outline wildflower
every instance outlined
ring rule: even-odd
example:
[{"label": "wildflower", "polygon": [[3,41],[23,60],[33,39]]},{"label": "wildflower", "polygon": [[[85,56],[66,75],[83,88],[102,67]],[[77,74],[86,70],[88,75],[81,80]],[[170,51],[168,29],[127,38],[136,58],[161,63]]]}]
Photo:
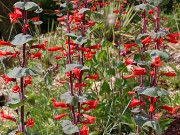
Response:
[{"label": "wildflower", "polygon": [[151,39],[151,36],[149,36],[147,37],[141,41],[141,44],[145,44],[150,43]]},{"label": "wildflower", "polygon": [[30,56],[28,57],[35,58],[41,59],[41,55],[42,55],[40,51],[36,52],[38,53],[30,53],[28,52],[26,53]]},{"label": "wildflower", "polygon": [[113,13],[118,14],[119,12],[119,10],[113,10]]},{"label": "wildflower", "polygon": [[1,116],[1,118],[10,120],[16,122],[16,119],[12,117],[9,115],[5,114],[3,110],[0,112]]},{"label": "wildflower", "polygon": [[88,53],[84,54],[84,56],[87,60],[91,60],[93,56],[92,52],[86,52]]},{"label": "wildflower", "polygon": [[126,49],[137,46],[137,44],[123,44],[124,48]]},{"label": "wildflower", "polygon": [[62,49],[62,47],[50,47],[49,46],[48,51],[57,51]]},{"label": "wildflower", "polygon": [[16,93],[20,92],[20,87],[16,85],[12,88],[12,92]]},{"label": "wildflower", "polygon": [[161,111],[160,113],[155,114],[154,117],[157,118],[158,121],[160,121],[160,118],[162,115]]},{"label": "wildflower", "polygon": [[172,114],[176,113],[174,112],[180,107],[178,106],[172,107],[168,106],[160,106],[161,109],[164,109],[168,111]]},{"label": "wildflower", "polygon": [[134,91],[129,91],[128,94],[131,95],[133,95],[137,93]]},{"label": "wildflower", "polygon": [[34,125],[34,121],[33,118],[29,118],[27,121],[26,123],[25,121],[25,125],[29,127],[32,127]]},{"label": "wildflower", "polygon": [[16,23],[17,19],[22,17],[22,13],[19,8],[14,8],[14,12],[8,14],[10,18],[11,23]]},{"label": "wildflower", "polygon": [[131,102],[129,105],[129,107],[133,107],[143,104],[143,102],[134,98],[135,97],[132,97]]},{"label": "wildflower", "polygon": [[5,42],[7,41],[0,40],[0,47],[2,45],[11,46],[11,43],[9,42]]},{"label": "wildflower", "polygon": [[96,80],[98,76],[98,74],[96,74],[89,76],[85,77],[85,80],[87,78],[91,79]]},{"label": "wildflower", "polygon": [[176,73],[174,72],[166,72],[162,73],[163,76],[167,76],[171,77],[176,76]]},{"label": "wildflower", "polygon": [[149,112],[154,112],[155,109],[154,108],[152,104],[150,104]]},{"label": "wildflower", "polygon": [[17,80],[14,78],[10,78],[3,74],[4,75],[1,75],[2,80],[3,78],[3,83],[6,84],[8,84],[10,82],[15,82]]},{"label": "wildflower", "polygon": [[63,102],[57,102],[53,97],[51,101],[53,102],[54,109],[55,108],[59,107],[64,108],[68,108],[68,105]]},{"label": "wildflower", "polygon": [[89,47],[87,48],[91,49],[95,49],[100,50],[100,43],[97,44]]},{"label": "wildflower", "polygon": [[137,67],[132,68],[134,69],[130,69],[132,70],[132,74],[131,75],[127,75],[123,77],[125,79],[132,78],[138,75],[146,75],[145,69],[146,70],[145,68]]},{"label": "wildflower", "polygon": [[80,130],[80,135],[88,135],[88,127],[85,125],[84,124]]},{"label": "wildflower", "polygon": [[61,114],[53,117],[54,120],[58,120],[62,118],[68,114]]},{"label": "wildflower", "polygon": [[75,74],[76,78],[79,78],[80,76],[81,70],[77,68],[74,68],[72,72]]},{"label": "wildflower", "polygon": [[43,41],[45,42],[43,44],[39,44],[31,46],[31,49],[36,48],[44,50],[46,50],[45,46],[46,46],[47,41]]},{"label": "wildflower", "polygon": [[32,84],[31,76],[26,76],[25,81],[25,86],[30,85],[28,84]]},{"label": "wildflower", "polygon": [[85,111],[89,111],[91,109],[96,109],[97,105],[97,101],[99,100],[87,100],[89,101],[85,101],[81,103],[82,109]]},{"label": "wildflower", "polygon": [[31,18],[32,23],[33,22],[35,22],[39,21],[39,17],[33,17],[35,18]]},{"label": "wildflower", "polygon": [[11,58],[15,58],[16,56],[20,54],[17,50],[15,53],[11,54],[10,58],[11,56]]},{"label": "wildflower", "polygon": [[86,114],[82,114],[83,117],[86,118],[88,123],[90,124],[94,123],[94,122],[96,118],[96,117],[91,116]]},{"label": "wildflower", "polygon": [[153,59],[153,63],[152,61],[151,66],[156,67],[154,66],[159,67],[161,66],[161,61],[160,57],[156,57]]}]

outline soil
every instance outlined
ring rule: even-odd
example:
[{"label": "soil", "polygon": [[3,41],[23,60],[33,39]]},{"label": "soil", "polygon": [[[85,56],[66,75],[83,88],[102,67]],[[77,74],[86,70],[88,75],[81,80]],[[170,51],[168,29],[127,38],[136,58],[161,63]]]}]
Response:
[{"label": "soil", "polygon": [[180,110],[175,114],[171,115],[167,115],[168,118],[175,119],[175,121],[173,121],[170,125],[170,126],[165,132],[163,135],[180,135]]}]

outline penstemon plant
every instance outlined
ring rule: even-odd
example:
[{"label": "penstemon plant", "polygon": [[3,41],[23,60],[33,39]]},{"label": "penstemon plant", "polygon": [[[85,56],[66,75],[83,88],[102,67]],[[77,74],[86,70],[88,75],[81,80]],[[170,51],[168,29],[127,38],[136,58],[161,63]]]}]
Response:
[{"label": "penstemon plant", "polygon": [[[62,8],[63,6],[63,10],[55,10],[58,16],[57,21],[62,24],[65,24],[67,31],[65,43],[62,47],[54,47],[48,48],[48,51],[61,51],[63,56],[57,55],[55,59],[68,58],[65,67],[65,75],[66,79],[64,82],[68,84],[69,90],[64,93],[60,95],[61,102],[56,101],[55,98],[52,98],[52,101],[55,108],[57,107],[69,109],[70,111],[67,110],[67,112],[59,115],[54,116],[54,120],[59,120],[62,127],[63,132],[66,134],[75,134],[88,135],[88,128],[87,124],[93,124],[96,117],[91,116],[85,113],[91,110],[96,108],[98,100],[94,100],[86,98],[83,94],[83,88],[86,88],[88,86],[87,82],[89,79],[96,80],[98,76],[97,74],[92,75],[88,75],[87,72],[90,68],[84,65],[85,60],[90,60],[96,52],[91,50],[100,49],[100,44],[95,45],[91,45],[90,39],[86,37],[86,29],[87,29],[95,25],[95,22],[87,19],[87,17],[90,17],[90,9],[86,6],[90,3],[86,0],[80,1],[71,1],[67,0],[64,2],[58,1],[58,5]],[[66,116],[69,116],[69,119],[65,120],[60,120],[62,118]],[[82,128],[79,130],[80,126]],[[81,35],[79,36],[79,32]]]},{"label": "penstemon plant", "polygon": [[[135,87],[133,91],[127,92],[133,95],[131,102],[128,106],[135,108],[131,111],[136,114],[134,118],[135,121],[138,126],[137,130],[137,134],[143,134],[147,133],[148,135],[157,134],[161,135],[162,131],[159,123],[162,112],[159,112],[160,109],[164,109],[169,111],[173,114],[178,108],[178,106],[173,107],[167,106],[162,106],[157,102],[160,97],[167,96],[169,95],[168,91],[158,86],[158,78],[163,75],[166,76],[176,76],[175,72],[160,71],[162,64],[163,60],[166,61],[170,58],[169,54],[164,50],[165,42],[168,41],[172,43],[178,43],[178,34],[174,34],[169,32],[167,28],[162,28],[160,24],[161,19],[160,16],[160,7],[163,5],[168,3],[168,1],[148,0],[147,1],[143,1],[143,3],[139,5],[135,6],[135,10],[141,12],[142,24],[141,22],[142,28],[142,33],[135,38],[136,44],[126,44],[129,48],[134,47],[139,47],[139,54],[134,54],[134,60],[127,58],[125,60],[127,67],[131,70],[132,74],[130,75],[125,75],[124,78],[127,79],[136,77],[140,77],[139,78],[140,85]],[[152,17],[152,21],[154,28],[149,35],[147,32],[147,21],[148,19],[146,15],[148,9],[148,14]],[[139,99],[135,99],[136,93],[138,97],[139,95]],[[145,129],[149,126],[149,130]]]},{"label": "penstemon plant", "polygon": [[[31,76],[39,75],[37,74],[39,73],[29,67],[27,67],[29,58],[36,58],[40,59],[41,58],[41,54],[40,50],[43,45],[43,49],[45,49],[45,45],[40,44],[32,46],[32,44],[34,41],[32,36],[28,34],[28,29],[31,22],[35,24],[40,25],[40,22],[38,18],[32,18],[30,22],[28,19],[28,11],[32,11],[35,10],[35,12],[39,14],[41,8],[35,3],[24,0],[24,2],[16,2],[14,5],[14,11],[10,13],[9,14],[10,20],[13,25],[16,23],[20,24],[22,27],[22,33],[20,33],[14,37],[14,38],[11,42],[1,41],[1,45],[6,46],[12,47],[15,53],[11,52],[1,52],[1,57],[10,58],[8,59],[13,59],[18,62],[18,66],[16,67],[8,73],[0,76],[3,80],[4,84],[7,84],[7,88],[9,89],[8,85],[9,86],[12,87],[10,92],[8,89],[9,97],[9,99],[7,103],[7,106],[13,109],[14,109],[18,116],[18,118],[13,118],[12,116],[8,115],[2,109],[1,112],[2,118],[11,120],[15,122],[17,126],[16,130],[11,133],[14,134],[23,134],[27,133],[27,127],[32,127],[34,124],[34,120],[30,116],[30,112],[26,112],[25,109],[25,103],[30,103],[31,98],[25,97],[26,92],[25,89],[28,85],[32,84],[32,80]],[[34,53],[30,53],[30,49],[35,49],[33,48],[38,48],[38,52]],[[19,50],[17,49],[20,48]]]}]

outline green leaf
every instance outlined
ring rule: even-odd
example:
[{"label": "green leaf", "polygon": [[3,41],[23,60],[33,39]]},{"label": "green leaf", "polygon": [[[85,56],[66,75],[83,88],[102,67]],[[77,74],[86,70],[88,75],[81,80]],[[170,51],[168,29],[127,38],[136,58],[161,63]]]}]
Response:
[{"label": "green leaf", "polygon": [[162,38],[167,35],[171,33],[170,32],[163,29],[161,29],[161,30],[157,32],[153,31],[155,30],[151,31],[150,35],[152,39],[158,38]]},{"label": "green leaf", "polygon": [[138,114],[138,116],[137,114],[134,118],[135,123],[138,125],[142,126],[148,119],[148,118],[142,116]]},{"label": "green leaf", "polygon": [[88,12],[88,14],[89,14],[91,10],[88,8],[81,8],[78,13],[79,14],[83,14]]},{"label": "green leaf", "polygon": [[140,94],[152,97],[164,96],[168,96],[169,94],[167,91],[162,88],[154,87],[150,87],[143,89],[143,92],[142,93],[138,93]]},{"label": "green leaf", "polygon": [[135,6],[134,9],[136,11],[143,10],[147,10],[155,8],[154,7],[154,6],[147,4],[142,4]]},{"label": "green leaf", "polygon": [[6,75],[10,78],[19,78],[25,76],[32,75],[30,76],[37,75],[38,75],[38,73],[30,68],[15,67],[12,71],[11,71]]},{"label": "green leaf", "polygon": [[89,70],[89,67],[80,65],[78,64],[67,64],[66,67],[65,72],[67,72],[71,71],[75,68],[77,68],[81,70]]},{"label": "green leaf", "polygon": [[154,5],[155,6],[160,6],[158,7],[168,4],[170,0],[147,0],[148,3],[149,1],[149,3]]},{"label": "green leaf", "polygon": [[8,106],[13,109],[17,108],[15,107],[20,107],[24,105],[26,103],[24,102],[28,102],[27,101],[26,97],[24,100],[14,104],[11,102],[8,103]]},{"label": "green leaf", "polygon": [[139,45],[140,45],[142,37],[143,39],[145,38],[150,35],[147,33],[143,33],[145,34],[139,34],[135,39],[135,43]]},{"label": "green leaf", "polygon": [[109,83],[105,81],[104,83],[103,81],[103,85],[102,83],[100,92],[101,96],[102,94],[106,93],[110,94],[111,91]]},{"label": "green leaf", "polygon": [[77,35],[73,33],[67,33],[66,36],[68,36],[72,38],[72,39],[76,39],[77,37]]},{"label": "green leaf", "polygon": [[27,3],[23,2],[16,2],[14,5],[14,7],[19,8],[23,10],[29,10],[30,11],[38,8],[38,5],[36,3],[32,2],[25,2]]},{"label": "green leaf", "polygon": [[19,93],[13,93],[9,95],[9,100],[7,104],[16,104],[20,102],[20,98]]},{"label": "green leaf", "polygon": [[70,135],[76,133],[80,132],[79,131],[78,127],[72,124],[72,122],[68,120],[61,120],[60,123],[61,127],[62,125],[63,131],[64,133]]},{"label": "green leaf", "polygon": [[85,37],[80,36],[79,35],[75,41],[76,44],[81,45],[87,42],[89,39]]},{"label": "green leaf", "polygon": [[61,94],[60,98],[64,103],[69,104],[73,106],[76,106],[78,104],[79,98],[77,95],[71,96],[70,92],[66,92],[63,94]]},{"label": "green leaf", "polygon": [[35,25],[40,25],[44,22],[40,21],[36,21],[38,22],[31,22]]},{"label": "green leaf", "polygon": [[33,37],[32,36],[27,34],[28,35],[24,35],[23,33],[19,33],[21,34],[16,35],[12,41],[11,44],[12,44],[16,46],[22,45],[29,42],[29,41],[33,40]]},{"label": "green leaf", "polygon": [[162,131],[160,126],[156,118],[155,120],[149,121],[147,121],[142,125],[143,127],[146,126],[153,128],[158,134],[158,135],[162,135]]},{"label": "green leaf", "polygon": [[170,57],[169,53],[165,52],[166,51],[156,50],[149,50],[145,52],[149,53],[151,58],[154,58],[158,56],[163,59],[166,60],[168,60]]}]

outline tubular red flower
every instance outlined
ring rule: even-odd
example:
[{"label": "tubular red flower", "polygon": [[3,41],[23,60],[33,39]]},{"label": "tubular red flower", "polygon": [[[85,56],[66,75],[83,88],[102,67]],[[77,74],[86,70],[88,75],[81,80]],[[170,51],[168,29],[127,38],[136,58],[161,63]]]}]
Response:
[{"label": "tubular red flower", "polygon": [[137,46],[137,44],[123,44],[124,48],[126,49]]},{"label": "tubular red flower", "polygon": [[152,61],[151,66],[156,67],[154,66],[159,67],[161,66],[161,61],[160,57],[156,57],[153,59],[153,63]]},{"label": "tubular red flower", "polygon": [[168,111],[172,114],[176,113],[174,112],[180,107],[178,106],[172,107],[168,106],[160,106],[161,109],[164,109]]},{"label": "tubular red flower", "polygon": [[1,75],[2,80],[3,78],[3,83],[6,84],[10,82],[15,82],[17,80],[14,78],[10,78],[3,74],[4,75]]},{"label": "tubular red flower", "polygon": [[82,109],[85,111],[89,111],[90,109],[94,109],[95,110],[96,109],[98,100],[88,100],[90,101],[85,101],[81,103]]},{"label": "tubular red flower", "polygon": [[80,76],[81,70],[77,68],[74,68],[72,72],[75,74],[76,78],[79,78]]},{"label": "tubular red flower", "polygon": [[88,135],[88,126],[85,125],[84,124],[80,130],[80,135]]},{"label": "tubular red flower", "polygon": [[138,100],[133,97],[132,96],[131,103],[130,102],[129,107],[133,107],[143,104],[143,102]]},{"label": "tubular red flower", "polygon": [[149,112],[153,113],[151,112],[155,112],[153,111],[155,110],[152,104],[151,105],[150,103]]},{"label": "tubular red flower", "polygon": [[51,101],[53,102],[54,109],[55,108],[59,107],[64,108],[68,108],[68,105],[63,102],[57,102],[53,97]]},{"label": "tubular red flower", "polygon": [[90,124],[94,123],[94,122],[96,118],[96,117],[91,116],[86,114],[82,114],[83,117],[87,119],[87,120]]},{"label": "tubular red flower", "polygon": [[160,120],[161,115],[162,117],[162,112],[161,112],[159,113],[158,113],[154,115],[155,117],[155,119],[156,117],[159,122]]},{"label": "tubular red flower", "polygon": [[150,43],[151,39],[151,36],[149,36],[147,37],[141,41],[141,44],[145,44]]},{"label": "tubular red flower", "polygon": [[93,74],[95,75],[85,77],[85,80],[87,78],[91,79],[96,80],[98,76],[98,74]]},{"label": "tubular red flower", "polygon": [[45,42],[43,44],[39,44],[31,46],[31,49],[36,48],[44,50],[46,50],[45,46],[46,46],[47,41],[43,41]]},{"label": "tubular red flower", "polygon": [[49,46],[48,51],[57,51],[62,49],[62,47],[50,47]]},{"label": "tubular red flower", "polygon": [[97,44],[89,47],[87,48],[91,49],[95,49],[100,50],[100,43]]},{"label": "tubular red flower", "polygon": [[9,115],[5,114],[3,110],[1,110],[0,115],[1,113],[1,118],[10,120],[16,122],[16,119]]},{"label": "tubular red flower", "polygon": [[15,93],[21,92],[20,91],[20,87],[16,85],[12,88],[12,92]]},{"label": "tubular red flower", "polygon": [[58,120],[62,118],[68,114],[61,114],[53,117],[54,120]]},{"label": "tubular red flower", "polygon": [[7,41],[0,40],[0,47],[1,45],[6,46],[10,46],[13,45],[9,42],[5,42]]},{"label": "tubular red flower", "polygon": [[36,52],[38,53],[32,53],[32,54],[28,52],[26,53],[30,56],[28,57],[35,58],[41,59],[41,55],[42,55],[40,51]]},{"label": "tubular red flower", "polygon": [[31,76],[26,76],[25,81],[25,86],[30,85],[28,84],[32,84]]},{"label": "tubular red flower", "polygon": [[172,77],[176,76],[176,73],[174,72],[166,72],[162,73],[163,76],[167,76]]},{"label": "tubular red flower", "polygon": [[34,121],[33,118],[29,118],[25,123],[26,126],[31,127],[34,125]]}]

